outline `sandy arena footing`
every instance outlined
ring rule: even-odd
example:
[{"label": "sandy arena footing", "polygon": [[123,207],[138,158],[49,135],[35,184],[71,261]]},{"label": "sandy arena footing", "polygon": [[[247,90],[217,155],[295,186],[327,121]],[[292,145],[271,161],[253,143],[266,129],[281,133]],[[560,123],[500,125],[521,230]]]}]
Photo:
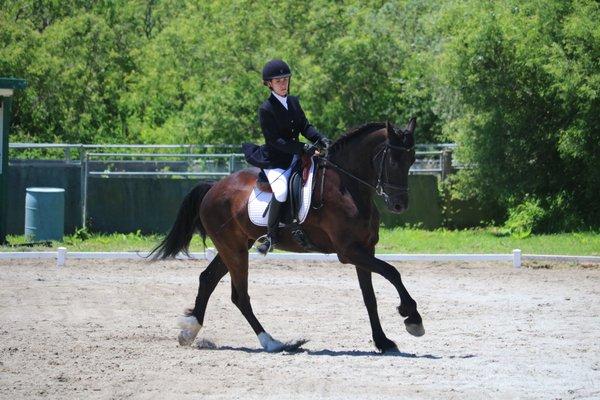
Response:
[{"label": "sandy arena footing", "polygon": [[265,353],[246,321],[230,300],[230,282],[227,275],[218,286],[209,303],[204,326],[194,347],[180,347],[177,342],[176,318],[194,302],[199,275],[207,261],[136,262],[120,261],[69,260],[66,267],[57,268],[54,260],[0,260],[0,397],[5,399],[36,398],[86,399],[103,398],[251,399],[316,398],[348,399],[517,398],[600,398],[600,270],[598,266],[542,264],[515,270],[509,263],[395,263],[409,291],[419,305],[427,334],[419,339],[409,335],[395,309],[399,302],[393,286],[378,276],[374,280],[382,324],[388,337],[398,343],[400,354],[380,356],[373,346],[368,319],[353,266],[331,263],[251,262],[249,288],[255,314],[271,335],[281,341],[309,339],[300,353]]}]

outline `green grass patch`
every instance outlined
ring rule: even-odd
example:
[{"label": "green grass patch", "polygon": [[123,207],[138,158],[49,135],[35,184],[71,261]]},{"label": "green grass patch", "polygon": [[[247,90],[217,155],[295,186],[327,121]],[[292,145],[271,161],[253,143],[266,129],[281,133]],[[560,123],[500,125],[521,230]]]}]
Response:
[{"label": "green grass patch", "polygon": [[[600,233],[590,232],[569,233],[546,235],[534,235],[524,238],[503,235],[495,228],[460,230],[437,230],[431,231],[409,228],[397,228],[393,229],[381,228],[380,233],[380,241],[377,247],[378,253],[509,253],[518,247],[523,253],[536,254],[600,255]],[[23,247],[18,245],[27,242],[24,236],[9,236],[8,240],[11,246],[1,246],[0,251],[44,251],[53,250],[60,246],[65,246],[70,251],[148,251],[157,245],[164,236],[158,235],[143,235],[139,233],[101,235],[81,232],[66,237],[60,242],[52,242],[50,247],[41,246]],[[192,252],[200,252],[204,249],[200,237],[195,235],[190,247]],[[209,248],[211,243],[207,241]]]},{"label": "green grass patch", "polygon": [[[47,251],[54,250],[59,247],[67,247],[68,251],[89,252],[132,251],[146,252],[152,249],[161,242],[164,236],[160,235],[142,235],[140,232],[124,234],[119,233],[111,234],[91,234],[81,231],[73,235],[65,236],[61,242],[54,241],[48,246],[41,244],[30,246],[31,245],[24,246],[30,242],[23,236],[7,236],[9,246],[0,246],[0,251]],[[190,251],[195,252],[205,251],[199,235],[195,235],[190,245]],[[213,246],[211,242],[207,240],[207,247]]]},{"label": "green grass patch", "polygon": [[521,249],[522,253],[535,254],[592,255],[600,255],[600,233],[592,232],[585,232],[539,235],[531,235],[525,238],[503,235],[495,228],[460,230],[448,230],[442,229],[430,231],[417,229],[397,229],[381,229],[377,252],[386,253],[510,253],[514,249]]}]

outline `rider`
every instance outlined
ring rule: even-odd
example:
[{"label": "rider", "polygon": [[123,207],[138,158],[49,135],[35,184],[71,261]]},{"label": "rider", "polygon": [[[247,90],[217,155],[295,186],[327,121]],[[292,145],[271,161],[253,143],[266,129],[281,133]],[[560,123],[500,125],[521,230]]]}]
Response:
[{"label": "rider", "polygon": [[288,95],[290,80],[292,74],[288,65],[283,60],[275,59],[267,62],[262,71],[263,84],[269,88],[271,93],[268,99],[263,102],[258,111],[259,120],[265,140],[265,144],[261,146],[247,143],[243,145],[243,151],[249,164],[263,169],[273,191],[273,196],[269,206],[268,223],[268,231],[266,239],[257,249],[261,254],[266,255],[278,241],[277,232],[280,216],[281,205],[285,202],[288,192],[288,180],[292,171],[292,167],[301,154],[306,153],[311,156],[319,153],[314,145],[302,143],[298,139],[300,133],[319,148],[326,149],[332,142],[317,131],[308,121],[300,105],[298,97]]}]

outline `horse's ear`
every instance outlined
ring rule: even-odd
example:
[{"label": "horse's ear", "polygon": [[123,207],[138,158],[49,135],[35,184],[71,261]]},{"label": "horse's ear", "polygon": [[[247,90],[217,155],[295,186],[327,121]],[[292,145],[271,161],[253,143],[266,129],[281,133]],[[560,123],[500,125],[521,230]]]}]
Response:
[{"label": "horse's ear", "polygon": [[414,117],[412,117],[409,121],[407,125],[405,130],[407,134],[413,135],[416,127],[416,118]]},{"label": "horse's ear", "polygon": [[388,136],[388,138],[395,137],[400,137],[401,135],[401,131],[394,127],[394,125],[387,120],[386,119],[385,127],[386,125],[386,129]]}]

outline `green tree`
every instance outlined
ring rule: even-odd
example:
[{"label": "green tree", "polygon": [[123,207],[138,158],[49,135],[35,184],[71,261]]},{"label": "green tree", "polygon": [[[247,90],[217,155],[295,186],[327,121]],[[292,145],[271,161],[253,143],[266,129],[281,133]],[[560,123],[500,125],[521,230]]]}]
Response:
[{"label": "green tree", "polygon": [[0,75],[24,77],[29,82],[28,89],[19,95],[14,140],[57,142],[122,142],[128,139],[123,113],[118,106],[118,98],[128,90],[124,85],[125,73],[133,67],[127,48],[134,46],[128,41],[134,36],[122,34],[124,29],[103,16],[116,13],[109,11],[113,4],[99,5],[94,9],[86,2],[32,2],[9,2],[0,14],[3,24],[1,43],[7,46],[0,46]]},{"label": "green tree", "polygon": [[471,193],[490,205],[506,209],[516,208],[521,204],[534,202],[547,212],[537,219],[533,230],[550,230],[571,229],[582,226],[599,226],[600,214],[592,196],[600,189],[594,171],[597,167],[598,133],[598,103],[598,25],[591,22],[599,19],[598,4],[594,2],[532,1],[526,3],[518,2],[488,3],[477,10],[474,3],[459,3],[446,14],[448,26],[441,28],[451,32],[442,59],[448,84],[452,86],[460,103],[460,114],[446,122],[446,129],[455,130],[462,160],[474,167],[459,174],[457,188],[464,195]]}]

